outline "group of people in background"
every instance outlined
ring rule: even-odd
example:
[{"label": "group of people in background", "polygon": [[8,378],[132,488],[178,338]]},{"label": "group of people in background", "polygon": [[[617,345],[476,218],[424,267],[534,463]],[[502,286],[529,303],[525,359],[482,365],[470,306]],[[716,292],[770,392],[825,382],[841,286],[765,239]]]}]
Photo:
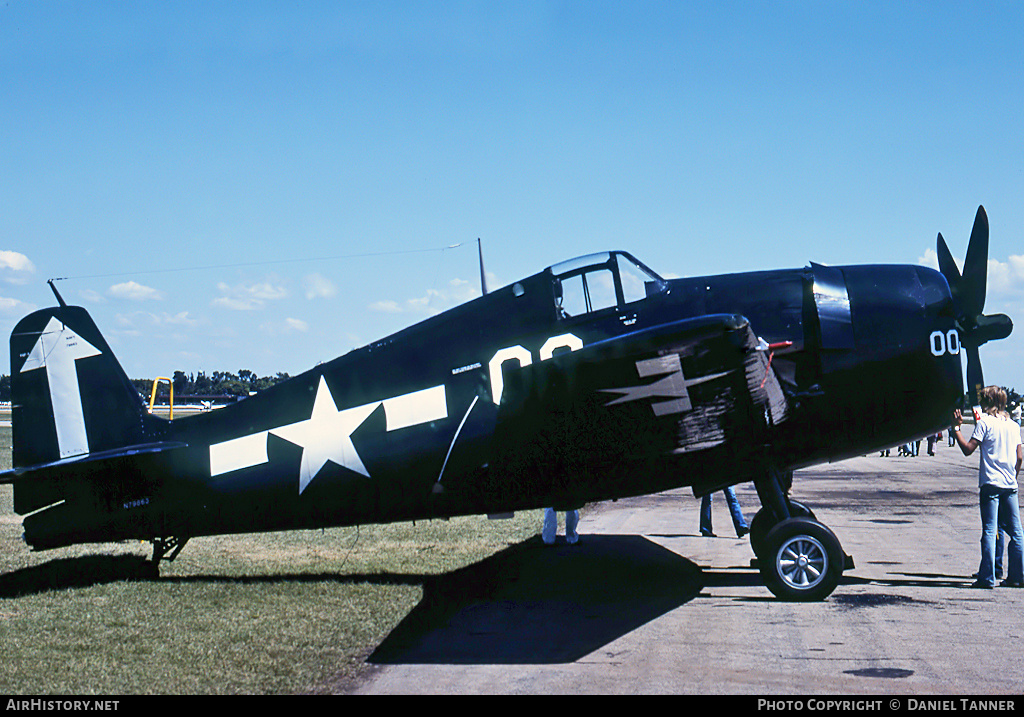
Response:
[{"label": "group of people in background", "polygon": [[[922,439],[918,439],[900,445],[896,447],[896,456],[904,456],[914,457],[919,456]],[[942,432],[927,436],[927,455],[931,456],[935,455],[934,450],[935,446],[943,440]],[[889,457],[892,449],[887,448],[880,451],[880,457]],[[954,443],[953,432],[951,428],[949,432],[948,445],[953,447]]]},{"label": "group of people in background", "polygon": [[[922,439],[918,439],[896,446],[896,456],[915,457],[919,455]],[[942,442],[943,434],[940,432],[936,434],[927,436],[927,455],[934,456],[934,447]],[[1021,406],[1017,405],[1006,415],[1020,426],[1022,425],[1022,411]],[[947,433],[949,447],[956,445],[955,430],[951,427]],[[889,457],[892,449],[887,448],[880,451],[880,457]]]}]

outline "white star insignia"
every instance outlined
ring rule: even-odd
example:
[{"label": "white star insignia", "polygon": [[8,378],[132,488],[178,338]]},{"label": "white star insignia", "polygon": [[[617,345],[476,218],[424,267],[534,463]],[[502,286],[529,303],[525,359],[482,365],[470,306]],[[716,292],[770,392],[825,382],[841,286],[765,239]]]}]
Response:
[{"label": "white star insignia", "polygon": [[380,401],[339,411],[333,396],[323,376],[321,376],[311,415],[308,419],[270,430],[270,433],[303,448],[299,479],[299,494],[303,491],[328,461],[368,477],[368,473],[351,439],[352,434],[379,405]]},{"label": "white star insignia", "polygon": [[268,463],[268,435],[275,435],[303,449],[299,472],[299,494],[315,478],[328,461],[364,476],[370,477],[352,441],[352,435],[378,407],[383,406],[386,431],[397,431],[448,418],[446,389],[443,384],[338,411],[336,399],[321,375],[310,418],[290,424],[237,437],[210,445],[210,476],[214,477]]}]

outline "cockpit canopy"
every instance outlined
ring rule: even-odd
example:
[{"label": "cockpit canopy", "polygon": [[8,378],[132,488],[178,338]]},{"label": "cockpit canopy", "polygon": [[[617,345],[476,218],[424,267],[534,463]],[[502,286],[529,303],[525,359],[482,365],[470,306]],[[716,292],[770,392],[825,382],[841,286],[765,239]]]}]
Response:
[{"label": "cockpit canopy", "polygon": [[644,299],[665,289],[667,285],[664,279],[626,252],[612,251],[582,256],[553,266],[548,269],[552,273],[555,303],[561,317],[577,316],[613,307],[621,308],[633,302]]}]

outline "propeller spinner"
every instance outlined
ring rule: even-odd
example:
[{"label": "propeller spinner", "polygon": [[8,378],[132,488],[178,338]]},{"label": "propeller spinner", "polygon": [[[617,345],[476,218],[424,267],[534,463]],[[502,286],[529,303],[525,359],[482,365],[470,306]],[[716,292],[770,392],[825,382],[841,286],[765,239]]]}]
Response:
[{"label": "propeller spinner", "polygon": [[972,405],[978,405],[978,392],[985,386],[978,348],[990,340],[1006,338],[1011,333],[1013,326],[1009,317],[1003,314],[983,315],[986,292],[989,236],[988,219],[984,207],[980,205],[972,230],[962,275],[956,264],[941,233],[938,234],[937,248],[940,271],[946,278],[950,288],[960,341],[967,354],[967,382]]}]

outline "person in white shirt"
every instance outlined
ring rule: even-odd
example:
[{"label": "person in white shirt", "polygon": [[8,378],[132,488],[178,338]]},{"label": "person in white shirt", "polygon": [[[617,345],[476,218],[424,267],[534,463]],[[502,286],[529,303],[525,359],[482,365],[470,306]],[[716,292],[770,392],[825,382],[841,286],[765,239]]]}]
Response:
[{"label": "person in white shirt", "polygon": [[1006,393],[998,386],[989,386],[981,390],[979,397],[982,413],[978,415],[975,428],[970,439],[965,441],[959,430],[963,418],[958,408],[954,413],[955,438],[964,455],[969,456],[980,447],[979,490],[982,525],[981,548],[981,564],[977,580],[971,587],[992,588],[995,584],[995,541],[997,530],[1003,529],[1009,536],[1007,579],[1000,586],[1024,587],[1024,541],[1019,510],[1017,477],[1024,461],[1020,426],[1012,420],[1006,410]]}]

